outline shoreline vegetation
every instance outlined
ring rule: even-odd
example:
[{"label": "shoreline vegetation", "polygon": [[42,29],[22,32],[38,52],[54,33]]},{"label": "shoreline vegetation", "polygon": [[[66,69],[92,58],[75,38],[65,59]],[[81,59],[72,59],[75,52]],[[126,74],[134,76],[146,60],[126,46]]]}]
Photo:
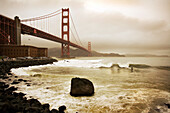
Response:
[{"label": "shoreline vegetation", "polygon": [[[14,91],[17,90],[17,87],[12,86],[12,84],[17,84],[21,82],[25,82],[25,85],[26,83],[28,87],[30,85],[28,80],[23,80],[25,79],[18,78],[18,76],[15,76],[10,73],[10,69],[13,68],[26,67],[36,65],[40,65],[49,64],[55,62],[57,62],[57,60],[49,58],[47,59],[33,59],[25,60],[7,61],[1,61],[0,64],[0,111],[3,113],[64,113],[64,110],[66,110],[66,106],[61,106],[57,109],[54,109],[50,110],[50,106],[48,103],[42,104],[36,99],[32,98],[33,99],[28,99],[25,97],[23,97],[27,94],[21,93],[23,92],[17,93]],[[10,81],[9,83],[6,81]]]}]

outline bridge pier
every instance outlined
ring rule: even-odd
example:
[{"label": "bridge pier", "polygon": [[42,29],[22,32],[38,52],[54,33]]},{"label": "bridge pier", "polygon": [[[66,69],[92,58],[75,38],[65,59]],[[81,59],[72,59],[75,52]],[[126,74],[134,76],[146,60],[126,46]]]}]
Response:
[{"label": "bridge pier", "polygon": [[18,16],[15,16],[14,20],[15,30],[16,46],[17,45],[21,45],[21,25],[20,20]]}]

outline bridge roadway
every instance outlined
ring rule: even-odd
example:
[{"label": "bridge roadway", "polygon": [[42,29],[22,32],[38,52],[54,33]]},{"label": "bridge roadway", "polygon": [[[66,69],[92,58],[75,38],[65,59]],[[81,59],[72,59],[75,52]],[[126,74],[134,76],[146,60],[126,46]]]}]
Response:
[{"label": "bridge roadway", "polygon": [[[21,24],[21,34],[26,34],[42,38],[48,40],[56,42],[65,44],[69,44],[71,46],[85,51],[89,53],[91,52],[89,51],[85,48],[74,43],[70,42],[66,41],[68,40],[63,40],[60,38],[51,34],[47,33],[43,31],[29,26],[22,23]],[[10,34],[11,38],[14,38],[13,40],[17,40],[15,38],[16,38],[15,36],[11,36],[11,35],[15,35],[12,33],[16,31],[15,22],[16,21],[12,19],[2,15],[0,15],[0,27],[4,28],[4,31],[7,32],[7,30],[8,27],[10,31],[8,31],[10,33],[9,36]]]},{"label": "bridge roadway", "polygon": [[65,44],[68,44],[68,42],[70,46],[81,49],[82,50],[89,52],[86,48],[80,46],[71,42],[65,41],[67,40],[62,40],[62,39],[58,37],[53,35],[40,30],[29,26],[21,23],[21,32],[22,34],[26,34],[38,37],[49,40]]}]

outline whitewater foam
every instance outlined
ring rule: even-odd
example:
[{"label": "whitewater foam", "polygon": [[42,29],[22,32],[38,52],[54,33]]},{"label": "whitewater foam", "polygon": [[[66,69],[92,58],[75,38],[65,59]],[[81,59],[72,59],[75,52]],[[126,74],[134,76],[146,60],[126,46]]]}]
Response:
[{"label": "whitewater foam", "polygon": [[25,71],[29,69],[27,68],[13,68],[12,70],[11,68],[11,73],[18,76],[24,76],[22,75],[26,76],[29,76],[29,74]]},{"label": "whitewater foam", "polygon": [[[24,79],[24,77],[30,80],[31,85],[27,88],[27,84],[21,83],[17,84],[18,90],[27,94],[26,97],[31,98],[36,98],[42,103],[50,103],[51,109],[55,108],[55,109],[62,105],[66,105],[68,109],[67,113],[73,113],[77,112],[84,113],[98,113],[129,112],[140,113],[138,112],[148,113],[150,109],[152,109],[151,105],[153,100],[159,98],[163,98],[167,100],[170,100],[169,92],[168,88],[169,88],[168,76],[167,71],[153,70],[152,69],[146,72],[143,70],[148,69],[143,67],[149,67],[142,64],[147,64],[149,63],[141,62],[137,64],[131,60],[127,61],[123,61],[122,58],[116,61],[116,58],[108,59],[104,58],[97,60],[77,60],[75,59],[61,60],[52,64],[39,66],[32,66],[24,68],[12,69],[12,71],[17,75],[24,75],[18,78]],[[79,77],[86,78],[90,80],[94,83],[95,91],[94,96],[90,97],[71,97],[69,93],[70,92],[71,80],[74,77]],[[132,66],[139,68],[143,68],[142,71],[133,72],[127,71],[123,68],[128,68],[129,64],[136,64]],[[29,77],[26,75],[36,72],[42,75],[41,77],[37,77],[33,76]],[[112,68],[122,68],[119,72],[114,72]],[[50,76],[44,76],[48,74]],[[151,82],[155,80],[157,82]],[[123,73],[120,72],[123,71]]]},{"label": "whitewater foam", "polygon": [[72,59],[70,60],[62,60],[58,62],[55,62],[52,64],[58,67],[82,67],[91,68],[100,67],[98,66],[102,65],[102,62],[101,64],[102,60],[78,60]]},{"label": "whitewater foam", "polygon": [[23,67],[19,68],[11,69],[11,72],[16,75],[21,76],[25,75],[26,76],[37,74],[37,73],[34,72],[30,73],[31,70],[38,69],[47,68],[49,69],[53,67],[70,67],[85,68],[112,68],[116,67],[121,68],[129,68],[129,64],[131,63],[122,64],[124,63],[118,63],[116,64],[112,62],[106,62],[101,59],[95,60],[80,60],[70,59],[68,60],[61,60],[57,62],[53,62],[53,64],[42,65],[36,66]]},{"label": "whitewater foam", "polygon": [[120,63],[113,63],[115,62],[103,63],[105,62],[101,59],[97,60],[78,60],[72,59],[70,60],[62,60],[58,62],[55,62],[52,64],[58,67],[76,67],[91,68],[110,68],[117,65],[118,67],[123,68],[129,68],[129,64],[133,62],[124,63],[126,64]]}]

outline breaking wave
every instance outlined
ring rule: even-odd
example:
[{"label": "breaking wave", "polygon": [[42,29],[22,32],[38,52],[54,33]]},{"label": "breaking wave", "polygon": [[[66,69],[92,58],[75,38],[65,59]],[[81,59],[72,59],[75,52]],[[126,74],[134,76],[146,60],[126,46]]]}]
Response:
[{"label": "breaking wave", "polygon": [[[68,111],[65,113],[74,113],[78,112],[83,113],[118,113],[116,112],[142,113],[155,112],[159,110],[160,112],[165,111],[170,112],[166,104],[170,104],[169,87],[169,72],[162,70],[169,70],[170,66],[161,66],[161,64],[157,65],[156,66],[148,62],[147,63],[137,60],[135,61],[129,60],[126,62],[122,59],[118,59],[113,58],[113,59],[84,60],[77,59],[61,60],[52,64],[36,66],[25,67],[11,70],[20,78],[29,80],[30,85],[28,88],[26,84],[22,83],[18,84],[18,92],[22,92],[25,93],[27,98],[36,98],[42,103],[50,103],[51,109],[56,108],[62,105],[66,105],[68,107]],[[78,77],[76,76],[90,79],[94,83],[95,89],[95,95],[91,97],[78,97],[74,98],[69,95],[70,89],[70,80],[74,77]],[[134,71],[134,73],[129,73],[129,71],[124,71],[124,69],[131,69],[131,67],[137,68],[143,71]],[[121,68],[119,73],[113,69]],[[19,76],[20,75],[35,75],[30,77],[26,76]],[[148,70],[147,69],[153,68],[155,70]],[[145,70],[145,68],[147,70],[147,74]],[[168,63],[164,65],[169,65]]]},{"label": "breaking wave", "polygon": [[111,62],[105,63],[103,59],[95,60],[78,60],[72,59],[70,60],[61,60],[57,62],[54,62],[53,65],[59,67],[75,67],[90,68],[111,68],[115,67],[122,68],[132,68],[130,67],[139,68],[154,68],[152,67],[156,68],[155,67],[159,69],[163,69],[170,70],[170,66],[153,66],[145,64],[134,63],[130,62],[126,63],[122,64],[124,63],[117,63]]},{"label": "breaking wave", "polygon": [[150,65],[142,64],[129,64],[129,67],[142,68],[150,68],[151,66]]},{"label": "breaking wave", "polygon": [[54,62],[53,65],[60,67],[76,67],[91,68],[109,68],[116,67],[125,68],[129,68],[129,63],[123,64],[119,63],[115,64],[117,63],[108,62],[110,63],[105,63],[102,59],[96,60],[76,60],[70,59],[72,60],[62,60],[58,62]]},{"label": "breaking wave", "polygon": [[54,62],[53,64],[42,65],[36,66],[23,67],[15,69],[11,69],[11,72],[16,75],[22,76],[23,75],[28,75],[28,76],[30,75],[26,72],[32,70],[32,69],[43,68],[48,67],[46,68],[53,67],[69,67],[86,68],[90,68],[107,69],[117,68],[124,69],[137,68],[141,69],[143,68],[145,69],[150,68],[154,68],[164,70],[170,71],[170,66],[153,66],[145,64],[133,63],[134,62],[121,63],[109,62],[111,61],[107,62],[106,63],[103,59],[93,60],[81,60],[74,59],[70,59],[66,60],[59,60],[58,62]]},{"label": "breaking wave", "polygon": [[170,66],[156,66],[157,69],[167,70],[170,71]]}]

